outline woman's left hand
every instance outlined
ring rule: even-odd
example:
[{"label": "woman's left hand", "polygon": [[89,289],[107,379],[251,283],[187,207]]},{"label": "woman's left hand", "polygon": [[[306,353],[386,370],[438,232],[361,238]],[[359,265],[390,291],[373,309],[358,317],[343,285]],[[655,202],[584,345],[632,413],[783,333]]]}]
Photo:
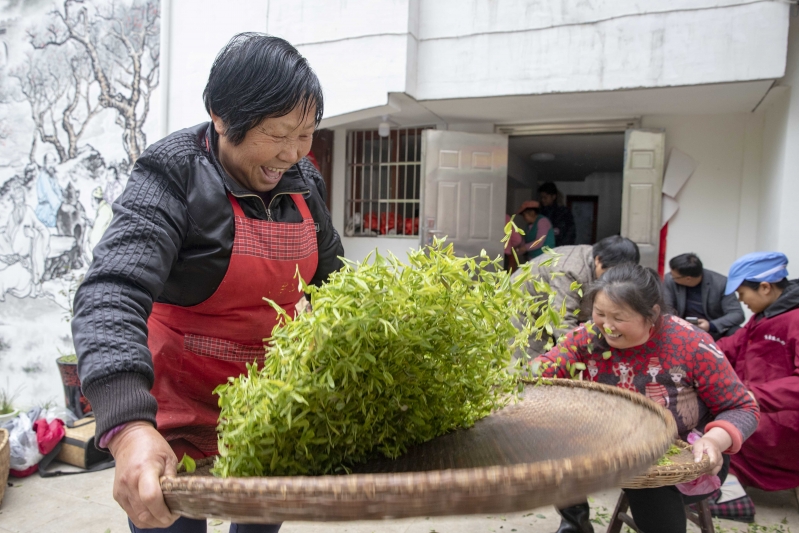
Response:
[{"label": "woman's left hand", "polygon": [[693,444],[693,451],[695,462],[701,462],[704,454],[707,454],[712,468],[712,474],[717,474],[721,469],[723,462],[722,451],[726,450],[732,446],[732,439],[726,431],[718,427],[711,429],[701,438]]}]

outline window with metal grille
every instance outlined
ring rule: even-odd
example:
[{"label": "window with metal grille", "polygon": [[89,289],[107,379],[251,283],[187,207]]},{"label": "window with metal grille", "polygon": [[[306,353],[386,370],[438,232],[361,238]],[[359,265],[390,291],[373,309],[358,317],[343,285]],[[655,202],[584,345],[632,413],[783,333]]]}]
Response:
[{"label": "window with metal grille", "polygon": [[419,236],[421,172],[421,146],[422,130],[431,128],[418,128],[392,129],[386,137],[379,136],[377,130],[351,131],[348,135],[348,169],[346,199],[346,219],[345,236]]}]

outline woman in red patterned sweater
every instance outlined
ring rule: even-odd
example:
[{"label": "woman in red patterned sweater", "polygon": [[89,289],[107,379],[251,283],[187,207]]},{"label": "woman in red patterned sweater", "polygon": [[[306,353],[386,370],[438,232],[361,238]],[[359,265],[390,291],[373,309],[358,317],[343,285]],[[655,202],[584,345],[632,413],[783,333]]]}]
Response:
[{"label": "woman in red patterned sweater", "polygon": [[[728,362],[708,334],[677,317],[664,314],[661,283],[654,273],[639,265],[623,264],[610,269],[592,286],[588,296],[593,305],[592,320],[564,336],[550,352],[533,361],[534,369],[546,377],[570,377],[566,366],[584,365],[583,378],[636,391],[669,409],[676,421],[681,439],[692,441],[697,462],[706,453],[713,466],[713,473],[725,478],[730,460],[723,455],[736,453],[757,427],[759,416],[758,408]],[[654,489],[626,490],[636,524],[647,533],[681,533],[686,531],[685,505],[706,498],[708,494],[685,497],[675,486]],[[559,533],[591,531],[587,503],[561,511],[563,518]]]}]

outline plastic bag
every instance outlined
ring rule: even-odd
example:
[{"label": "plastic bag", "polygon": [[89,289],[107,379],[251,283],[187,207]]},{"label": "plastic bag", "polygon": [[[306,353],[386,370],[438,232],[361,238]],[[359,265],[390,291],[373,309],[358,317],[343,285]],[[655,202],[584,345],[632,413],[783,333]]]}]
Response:
[{"label": "plastic bag", "polygon": [[52,423],[54,419],[60,419],[66,426],[78,420],[74,413],[73,413],[65,407],[55,406],[42,411],[37,418],[44,418],[48,424]]},{"label": "plastic bag", "polygon": [[713,493],[721,487],[721,483],[720,478],[716,475],[704,474],[693,481],[685,483],[676,484],[677,489],[683,494],[688,495],[700,495]]},{"label": "plastic bag", "polygon": [[43,456],[39,451],[37,437],[36,433],[33,429],[33,422],[28,413],[22,413],[12,421],[9,431],[10,459],[10,468],[14,470],[23,471],[39,463]]}]

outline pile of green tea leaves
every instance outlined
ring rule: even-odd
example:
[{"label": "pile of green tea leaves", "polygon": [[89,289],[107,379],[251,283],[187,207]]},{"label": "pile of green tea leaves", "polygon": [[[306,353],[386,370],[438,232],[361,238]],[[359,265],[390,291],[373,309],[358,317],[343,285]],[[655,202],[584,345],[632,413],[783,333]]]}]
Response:
[{"label": "pile of green tea leaves", "polygon": [[675,444],[671,444],[670,447],[664,455],[660,458],[656,464],[656,466],[663,466],[672,465],[673,461],[669,458],[681,453],[682,449]]},{"label": "pile of green tea leaves", "polygon": [[[361,263],[348,263],[320,287],[303,285],[314,311],[292,318],[281,311],[282,321],[269,340],[264,368],[248,366],[248,373],[216,388],[221,409],[219,427],[219,456],[212,471],[220,477],[338,473],[378,452],[392,458],[402,454],[409,445],[424,442],[457,428],[467,428],[486,415],[512,401],[521,385],[510,368],[512,352],[536,332],[562,317],[548,308],[554,297],[545,279],[534,281],[547,296],[532,296],[524,287],[530,272],[510,278],[499,259],[455,257],[452,246],[439,239],[430,247],[409,253],[408,265],[393,256],[374,255]],[[529,326],[517,330],[510,319],[523,314]]]}]

